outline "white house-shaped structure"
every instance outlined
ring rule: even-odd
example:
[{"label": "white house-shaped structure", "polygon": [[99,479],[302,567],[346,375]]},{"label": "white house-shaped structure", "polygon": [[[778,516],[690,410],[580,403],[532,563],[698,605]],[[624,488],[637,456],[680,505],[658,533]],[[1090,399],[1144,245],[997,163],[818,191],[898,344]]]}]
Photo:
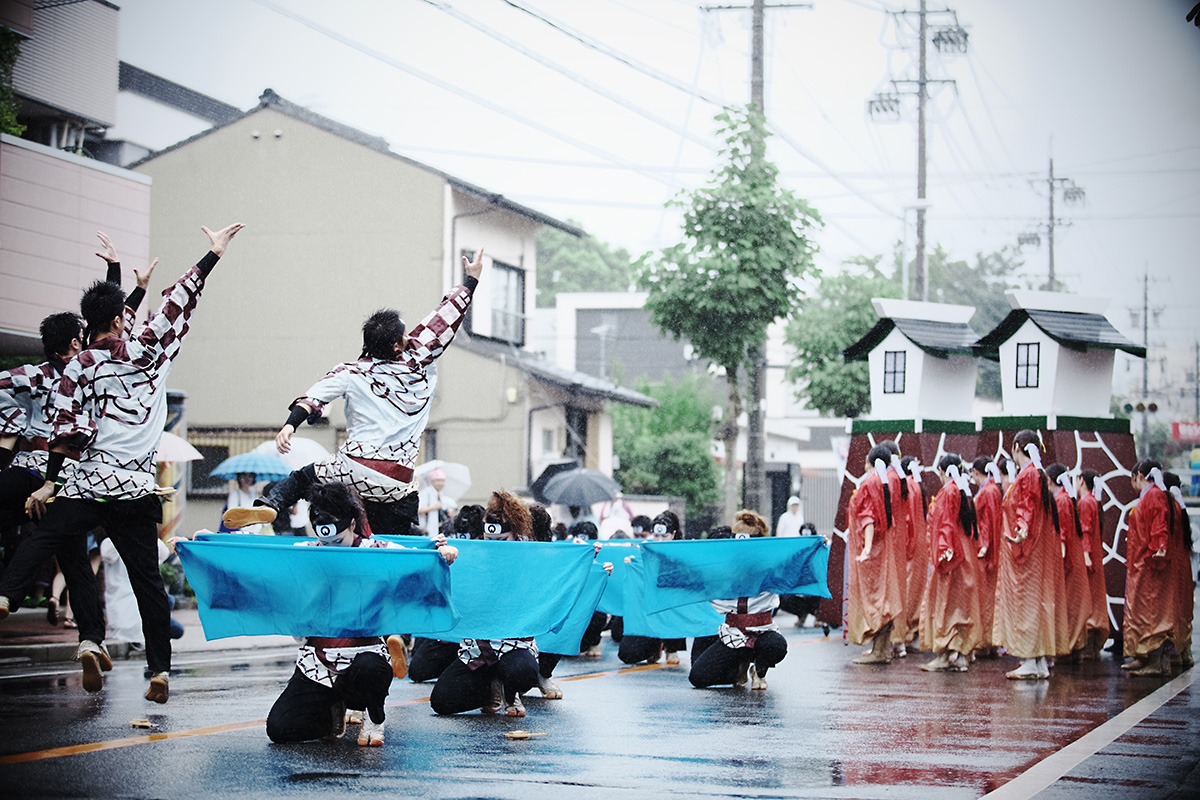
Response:
[{"label": "white house-shaped structure", "polygon": [[881,298],[873,298],[872,302],[881,319],[870,332],[843,353],[847,361],[866,360],[869,364],[871,391],[871,419],[970,420],[975,391],[977,367],[974,352],[977,336],[968,324],[975,307]]},{"label": "white house-shaped structure", "polygon": [[1060,293],[1010,290],[1006,295],[1013,310],[994,330],[978,341],[978,353],[1001,362],[1003,411],[1008,416],[1049,416],[1064,415],[1095,418],[1110,418],[1114,352],[1118,349],[1145,358],[1146,348],[1135,345],[1116,330],[1104,314],[1110,300]]}]

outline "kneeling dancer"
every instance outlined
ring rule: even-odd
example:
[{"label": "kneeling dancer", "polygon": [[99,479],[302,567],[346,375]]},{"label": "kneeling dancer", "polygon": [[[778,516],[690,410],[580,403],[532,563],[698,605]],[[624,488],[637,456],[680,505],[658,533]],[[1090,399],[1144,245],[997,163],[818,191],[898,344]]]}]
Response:
[{"label": "kneeling dancer", "polygon": [[[400,636],[389,636],[387,642],[381,637],[327,638],[310,636],[299,650],[295,672],[269,713],[266,726],[269,738],[275,743],[292,743],[318,739],[335,740],[344,734],[347,709],[364,711],[358,745],[379,746],[384,742],[384,703],[394,674],[392,660],[404,658]],[[379,548],[403,548],[397,544],[371,538],[363,505],[351,488],[338,481],[311,486],[309,494],[310,518],[320,546]],[[454,563],[458,549],[445,545],[443,538],[438,549],[447,563]]]},{"label": "kneeling dancer", "polygon": [[[787,653],[787,643],[773,620],[773,611],[779,607],[779,596],[775,593],[765,592],[754,596],[709,601],[717,611],[725,614],[726,621],[719,627],[717,635],[694,643],[692,664],[689,680],[697,689],[726,684],[741,686],[747,682],[747,670],[752,690],[766,690],[765,676],[768,670],[783,660]],[[737,538],[764,536],[768,530],[766,520],[756,512],[744,510],[737,512],[730,534]],[[708,538],[728,538],[728,534],[719,534]]]}]

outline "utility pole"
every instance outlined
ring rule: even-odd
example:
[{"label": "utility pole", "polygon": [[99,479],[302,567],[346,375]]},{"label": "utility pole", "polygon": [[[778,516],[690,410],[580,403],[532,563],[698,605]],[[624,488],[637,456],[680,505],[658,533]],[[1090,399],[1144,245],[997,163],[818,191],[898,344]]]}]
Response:
[{"label": "utility pole", "polygon": [[1055,201],[1057,192],[1062,192],[1064,202],[1071,204],[1083,203],[1086,199],[1085,191],[1068,178],[1056,177],[1054,171],[1054,161],[1052,156],[1049,161],[1049,169],[1047,181],[1049,214],[1047,223],[1041,230],[1019,234],[1018,245],[1032,245],[1036,246],[1040,244],[1040,232],[1046,232],[1048,243],[1048,291],[1058,291],[1058,282],[1056,277],[1054,237],[1056,228],[1071,224],[1056,217]]},{"label": "utility pole", "polygon": [[[947,83],[957,88],[955,80],[929,79],[928,72],[927,45],[931,38],[938,51],[944,54],[966,54],[968,45],[968,34],[958,22],[956,12],[949,9],[928,11],[927,0],[920,0],[918,12],[918,79],[891,80],[892,92],[878,93],[868,101],[868,111],[872,119],[879,121],[898,121],[900,117],[900,94],[916,95],[917,101],[917,140],[917,202],[912,206],[916,211],[916,235],[913,278],[913,296],[923,301],[928,301],[928,287],[926,257],[927,170],[927,131],[926,108],[929,97],[929,85]],[[931,35],[930,17],[947,20],[933,26]],[[898,19],[915,12],[893,12]],[[908,288],[906,284],[904,297],[908,297]],[[900,86],[911,87],[901,92]],[[902,260],[908,257],[904,252]]]},{"label": "utility pole", "polygon": [[[747,414],[747,453],[745,466],[743,495],[744,507],[761,513],[770,509],[764,509],[765,491],[765,375],[766,369],[765,346],[766,331],[763,330],[764,341],[750,346],[747,353],[749,390]],[[751,0],[752,22],[750,100],[754,111],[766,118],[764,83],[764,22],[766,8],[812,8],[812,3],[773,3],[768,6],[765,0]],[[759,141],[754,146],[752,158],[765,160],[765,142]],[[704,6],[702,10],[745,10],[748,6]],[[736,453],[726,453],[726,458],[736,458]]]}]

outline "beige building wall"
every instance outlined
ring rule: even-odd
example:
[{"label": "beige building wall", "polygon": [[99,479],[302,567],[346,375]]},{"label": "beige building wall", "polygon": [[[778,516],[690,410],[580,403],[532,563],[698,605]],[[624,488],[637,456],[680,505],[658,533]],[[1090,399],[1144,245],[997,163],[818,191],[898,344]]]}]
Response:
[{"label": "beige building wall", "polygon": [[[102,230],[112,238],[122,261],[125,290],[135,287],[133,269],[146,266],[149,243],[151,182],[149,177],[10,136],[0,134],[0,353],[14,355],[41,354],[37,331],[41,320],[50,313],[79,310],[79,299],[85,286],[106,276],[106,264],[95,255],[100,245],[95,233]],[[144,306],[153,305],[154,297],[146,299]]]},{"label": "beige building wall", "polygon": [[[439,176],[266,108],[145,163],[137,169],[154,178],[157,199],[150,227],[154,253],[164,259],[153,286],[160,289],[203,255],[208,241],[199,228],[242,222],[246,225],[208,280],[185,351],[171,377],[171,388],[187,391],[189,425],[280,425],[286,417],[288,405],[335,364],[355,359],[361,350],[361,323],[371,312],[384,307],[396,307],[411,327],[436,304],[443,293],[434,276],[442,262],[443,181]],[[333,426],[345,425],[341,404],[335,404],[329,419]]]}]

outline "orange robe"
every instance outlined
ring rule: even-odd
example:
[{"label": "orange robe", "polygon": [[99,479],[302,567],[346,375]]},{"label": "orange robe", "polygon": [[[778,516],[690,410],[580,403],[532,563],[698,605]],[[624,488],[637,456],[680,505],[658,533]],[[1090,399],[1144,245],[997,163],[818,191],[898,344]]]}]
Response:
[{"label": "orange robe", "polygon": [[979,549],[987,547],[987,555],[978,562],[980,617],[982,642],[980,646],[986,648],[996,646],[992,639],[993,634],[997,573],[1002,542],[1003,523],[1002,518],[1002,493],[995,481],[990,478],[983,483],[975,497],[976,510],[979,533]]},{"label": "orange robe", "polygon": [[893,518],[887,545],[888,556],[894,563],[894,570],[900,583],[900,588],[902,608],[896,616],[890,640],[895,643],[910,641],[916,628],[910,629],[907,612],[909,605],[909,599],[907,593],[909,564],[913,554],[914,545],[909,522],[909,506],[903,495],[910,488],[902,476],[895,468],[889,467],[886,472],[892,504]]},{"label": "orange robe", "polygon": [[993,643],[1006,648],[1010,654],[1023,659],[1056,655],[1056,600],[1058,595],[1065,594],[1060,543],[1048,512],[1042,507],[1041,482],[1042,473],[1031,463],[1027,463],[1009,489],[1002,506],[1005,535],[1016,535],[1018,519],[1024,522],[1028,533],[1026,539],[1017,544],[1005,540],[1001,543],[993,633]]},{"label": "orange robe", "polygon": [[1172,496],[1167,502],[1173,503],[1175,526],[1169,535],[1168,544],[1168,555],[1175,577],[1178,592],[1177,607],[1177,629],[1174,635],[1174,641],[1181,652],[1191,649],[1195,583],[1191,565],[1191,529],[1187,518]]},{"label": "orange robe", "polygon": [[[894,543],[889,541],[892,531],[888,529],[882,483],[877,473],[872,472],[867,475],[851,497],[848,513],[849,523],[847,543],[849,567],[847,636],[854,645],[862,644],[895,620],[903,610],[903,584],[897,571],[894,556]],[[865,545],[864,529],[868,525],[874,525],[872,547],[865,562],[857,560]],[[893,508],[899,504],[898,497],[893,497]]]},{"label": "orange robe", "polygon": [[1077,504],[1080,524],[1083,531],[1083,549],[1090,557],[1092,566],[1087,568],[1089,584],[1090,607],[1087,625],[1088,630],[1100,631],[1106,639],[1110,631],[1108,599],[1103,565],[1104,553],[1098,500],[1091,492],[1085,492]]},{"label": "orange robe", "polygon": [[[959,520],[961,494],[956,484],[948,479],[935,498],[930,514],[930,562],[933,567],[927,585],[922,624],[923,640],[926,647],[936,652],[947,650],[969,654],[981,645],[980,618],[978,588],[977,542],[968,537]],[[953,552],[950,561],[941,560],[947,552]]]},{"label": "orange robe", "polygon": [[904,615],[907,620],[908,638],[903,641],[911,641],[912,633],[919,629],[923,603],[930,566],[928,557],[929,547],[929,538],[924,495],[921,482],[909,475],[906,479],[909,490],[907,509],[910,548],[906,571],[905,611]]},{"label": "orange robe", "polygon": [[1169,558],[1153,556],[1160,550],[1168,549],[1170,497],[1155,485],[1149,485],[1129,513],[1126,549],[1126,590],[1124,624],[1124,654],[1142,660],[1170,639],[1177,629],[1178,584],[1169,568]]},{"label": "orange robe", "polygon": [[1091,597],[1086,567],[1084,562],[1082,537],[1077,533],[1074,503],[1065,490],[1060,488],[1054,497],[1058,511],[1060,526],[1060,540],[1065,551],[1063,561],[1066,597],[1066,629],[1062,653],[1070,653],[1083,648],[1087,643],[1087,624],[1091,608]]}]

